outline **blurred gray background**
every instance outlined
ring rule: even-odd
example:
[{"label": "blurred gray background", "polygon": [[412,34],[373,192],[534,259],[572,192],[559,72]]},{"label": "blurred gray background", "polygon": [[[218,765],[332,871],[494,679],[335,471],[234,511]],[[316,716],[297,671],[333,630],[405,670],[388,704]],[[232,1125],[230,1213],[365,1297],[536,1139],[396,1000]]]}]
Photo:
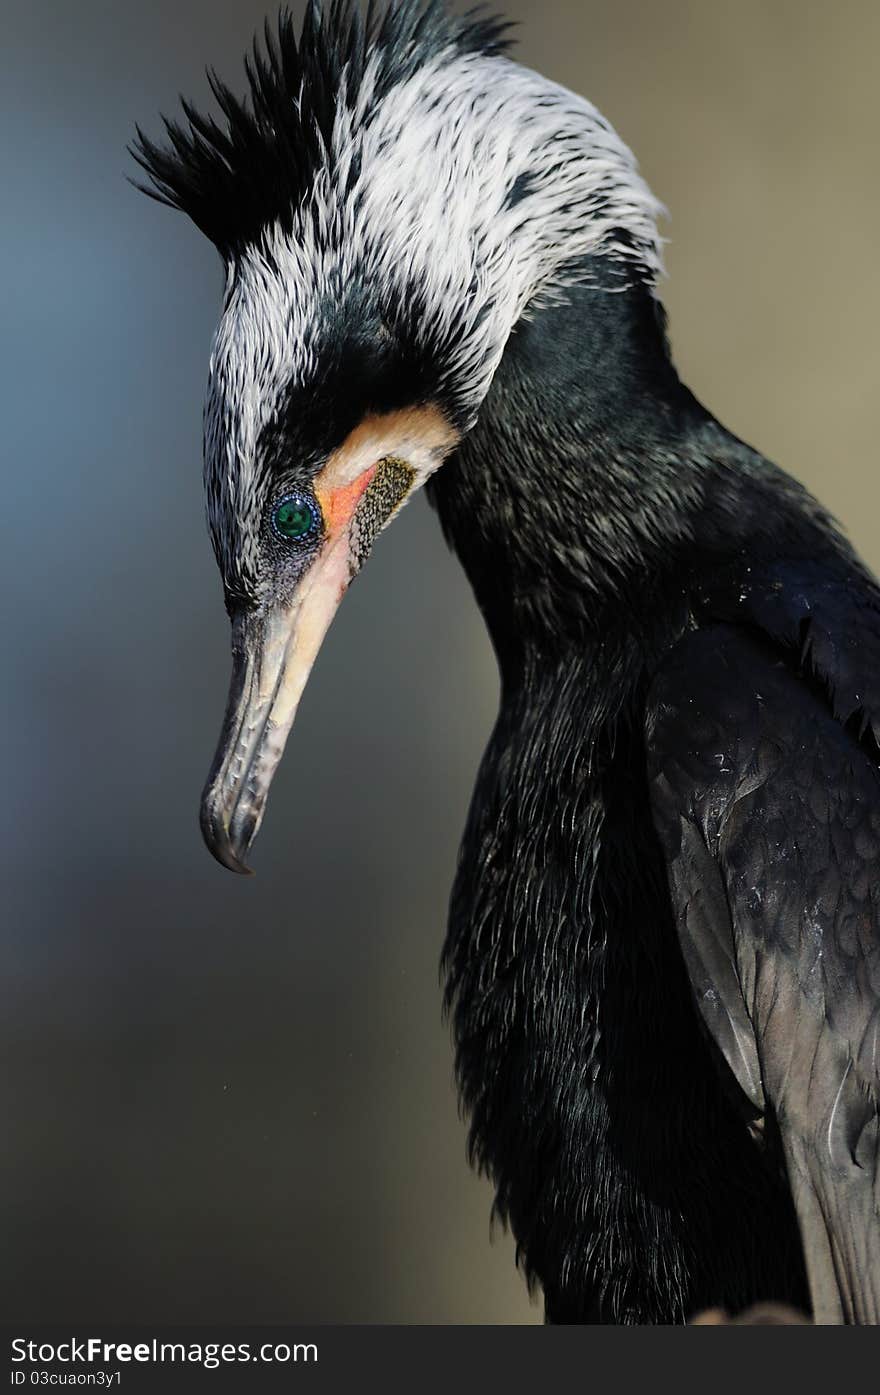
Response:
[{"label": "blurred gray background", "polygon": [[[127,186],[125,145],[137,119],[154,135],[180,92],[207,101],[206,62],[241,87],[241,54],[264,14],[263,0],[5,0],[0,75],[0,380],[4,484],[3,885],[3,1313],[8,1320],[537,1322],[505,1235],[490,1236],[490,1187],[468,1171],[436,975],[447,897],[473,776],[495,710],[495,666],[467,588],[421,498],[388,533],[339,614],[307,691],[256,854],[257,878],[232,878],[202,850],[195,809],[219,728],[228,677],[226,620],[202,516],[199,413],[221,282],[217,255],[186,222]],[[519,57],[595,100],[637,152],[648,180],[672,212],[665,297],[682,375],[723,421],[800,477],[841,517],[869,562],[880,567],[880,476],[877,458],[880,7],[872,0],[664,0],[518,0],[506,9],[521,22]]]}]

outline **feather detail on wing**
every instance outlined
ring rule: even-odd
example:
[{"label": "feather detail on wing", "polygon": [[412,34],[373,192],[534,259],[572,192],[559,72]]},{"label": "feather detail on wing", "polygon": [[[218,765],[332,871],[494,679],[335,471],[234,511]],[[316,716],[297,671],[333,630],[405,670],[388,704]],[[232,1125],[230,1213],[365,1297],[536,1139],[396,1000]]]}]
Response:
[{"label": "feather detail on wing", "polygon": [[[816,1321],[880,1323],[880,769],[858,732],[841,724],[856,711],[880,712],[880,630],[872,630],[861,647],[833,640],[826,598],[807,604],[816,684],[773,642],[755,630],[714,623],[683,638],[655,679],[648,711],[649,776],[654,817],[670,865],[670,883],[684,957],[706,1026],[752,1108],[762,1109],[778,1133],[801,1228]],[[785,608],[770,596],[758,609],[780,638]],[[877,680],[869,686],[875,651]]]}]

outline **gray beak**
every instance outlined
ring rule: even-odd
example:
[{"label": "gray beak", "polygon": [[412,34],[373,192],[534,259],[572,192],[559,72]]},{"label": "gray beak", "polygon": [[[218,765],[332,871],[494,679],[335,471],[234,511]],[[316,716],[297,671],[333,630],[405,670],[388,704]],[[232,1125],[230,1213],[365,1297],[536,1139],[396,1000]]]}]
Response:
[{"label": "gray beak", "polygon": [[222,733],[201,802],[201,828],[207,847],[222,865],[236,872],[248,874],[247,857],[262,820],[272,780],[278,766],[312,665],[349,581],[349,552],[346,540],[340,539],[310,569],[287,604],[259,612],[236,615],[232,627],[232,678]]}]

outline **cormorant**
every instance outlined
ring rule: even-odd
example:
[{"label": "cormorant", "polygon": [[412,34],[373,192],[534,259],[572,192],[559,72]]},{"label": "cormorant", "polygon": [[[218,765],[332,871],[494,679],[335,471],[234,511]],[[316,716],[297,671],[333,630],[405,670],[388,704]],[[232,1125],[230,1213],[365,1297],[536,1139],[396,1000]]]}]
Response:
[{"label": "cormorant", "polygon": [[242,872],[308,673],[337,605],[382,528],[422,483],[468,576],[495,646],[502,682],[500,711],[478,777],[455,880],[443,966],[473,1160],[490,1174],[528,1277],[541,1281],[549,1321],[677,1323],[703,1308],[785,1300],[824,1322],[874,1323],[880,1318],[878,853],[880,834],[880,589],[825,511],[800,485],[722,427],[677,378],[656,286],[661,267],[656,203],[625,144],[591,104],[510,60],[504,23],[481,12],[453,17],[438,0],[405,0],[386,9],[335,0],[326,13],[310,0],[299,42],[287,13],[246,61],[250,97],[242,103],[213,76],[220,122],[184,103],[186,123],[167,122],[167,148],[140,135],[136,153],[160,199],[186,212],[222,253],[227,284],[211,359],[205,422],[206,509],[232,624],[234,671],[226,720],[201,810],[205,841],[224,866]]}]

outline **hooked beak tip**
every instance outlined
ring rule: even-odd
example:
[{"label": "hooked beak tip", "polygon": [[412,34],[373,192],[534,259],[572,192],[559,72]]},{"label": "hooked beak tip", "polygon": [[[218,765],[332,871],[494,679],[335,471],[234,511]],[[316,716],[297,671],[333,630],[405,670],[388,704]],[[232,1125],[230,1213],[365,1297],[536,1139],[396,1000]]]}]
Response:
[{"label": "hooked beak tip", "polygon": [[230,871],[245,876],[253,876],[254,872],[244,860],[248,849],[248,844],[238,845],[213,803],[206,799],[202,805],[200,823],[204,841],[208,849],[217,862]]},{"label": "hooked beak tip", "polygon": [[272,779],[279,763],[306,679],[340,598],[349,563],[349,548],[341,545],[331,548],[316,574],[310,572],[288,601],[253,611],[241,611],[233,616],[232,648],[233,669],[223,727],[201,803],[201,829],[207,848],[222,866],[241,875],[250,875],[247,858],[262,821]]}]

